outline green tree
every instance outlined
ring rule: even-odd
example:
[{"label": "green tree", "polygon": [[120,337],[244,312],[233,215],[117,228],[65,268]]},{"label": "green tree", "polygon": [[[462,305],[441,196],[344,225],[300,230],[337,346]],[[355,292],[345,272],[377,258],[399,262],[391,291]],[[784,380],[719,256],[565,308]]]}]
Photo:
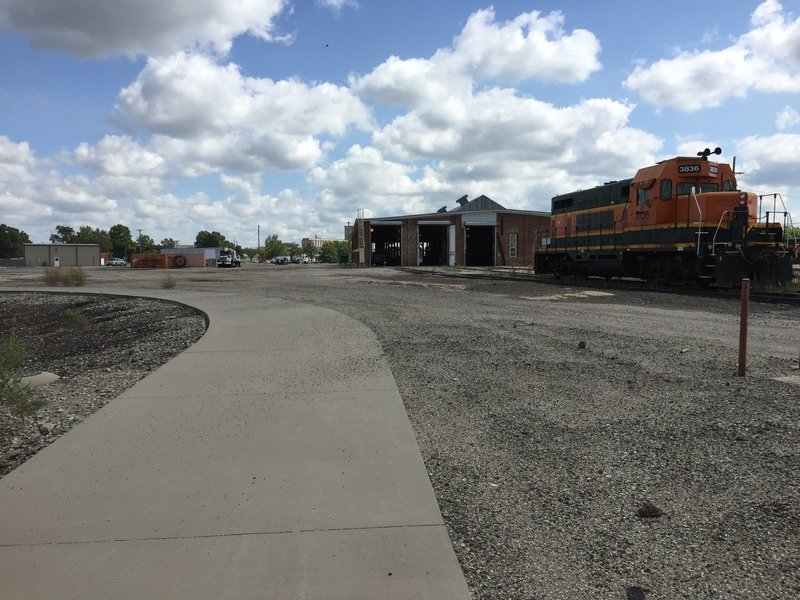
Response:
[{"label": "green tree", "polygon": [[161,240],[160,245],[161,248],[174,248],[178,245],[178,241],[171,238],[165,238]]},{"label": "green tree", "polygon": [[92,228],[89,226],[81,226],[72,239],[72,243],[89,244],[99,244],[101,252],[108,253],[112,251],[112,243],[108,233],[104,230],[97,228]]},{"label": "green tree", "polygon": [[259,262],[263,262],[265,259],[265,250],[262,248],[248,247],[244,247],[238,251],[241,256],[245,256],[249,257],[250,261],[253,262],[253,259],[257,258]]},{"label": "green tree", "polygon": [[76,234],[74,229],[72,227],[61,225],[56,225],[54,234],[51,234],[49,239],[51,243],[74,243],[74,239]]},{"label": "green tree", "polygon": [[156,245],[153,239],[149,236],[145,234],[141,234],[138,239],[137,247],[139,248],[140,252],[147,253],[155,251]]},{"label": "green tree", "polygon": [[15,258],[24,256],[24,244],[31,243],[31,240],[26,232],[4,224],[0,224],[0,258]]},{"label": "green tree", "polygon": [[286,255],[288,251],[286,245],[280,240],[276,234],[266,237],[264,244],[264,253],[267,259],[272,259],[278,256]]},{"label": "green tree", "polygon": [[302,247],[302,253],[312,261],[317,257],[318,252],[317,248],[311,240],[308,240]]},{"label": "green tree", "polygon": [[320,250],[319,259],[323,262],[349,262],[349,243],[344,240],[339,241],[332,241],[324,242]]},{"label": "green tree", "polygon": [[211,232],[204,230],[197,234],[195,243],[195,247],[200,248],[227,247],[232,247],[232,244],[229,243],[221,233],[215,231]]},{"label": "green tree", "polygon": [[297,257],[300,253],[300,245],[295,242],[290,242],[285,244],[288,253],[291,258]]},{"label": "green tree", "polygon": [[129,255],[135,251],[136,245],[132,238],[130,230],[127,226],[120,224],[116,224],[109,229],[109,236],[112,246],[111,252],[113,256],[127,259]]}]

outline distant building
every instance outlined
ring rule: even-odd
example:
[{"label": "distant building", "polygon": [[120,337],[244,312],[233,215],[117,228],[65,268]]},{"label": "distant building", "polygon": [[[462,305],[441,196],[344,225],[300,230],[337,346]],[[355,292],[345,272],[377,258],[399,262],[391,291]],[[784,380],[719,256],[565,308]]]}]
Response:
[{"label": "distant building", "polygon": [[550,213],[507,209],[486,196],[482,195],[470,201],[464,196],[457,200],[458,206],[450,211],[443,207],[434,213],[363,219],[357,219],[351,235],[351,261],[359,265],[370,266],[525,266],[533,264],[533,249],[537,231],[549,227]]},{"label": "distant building", "polygon": [[102,266],[100,251],[100,246],[96,244],[24,244],[24,265],[29,268],[38,266],[49,267]]},{"label": "distant building", "polygon": [[301,242],[301,248],[304,247],[309,243],[313,244],[313,245],[318,251],[325,243],[330,242],[343,241],[326,238],[320,238],[316,236],[313,238],[303,238]]}]

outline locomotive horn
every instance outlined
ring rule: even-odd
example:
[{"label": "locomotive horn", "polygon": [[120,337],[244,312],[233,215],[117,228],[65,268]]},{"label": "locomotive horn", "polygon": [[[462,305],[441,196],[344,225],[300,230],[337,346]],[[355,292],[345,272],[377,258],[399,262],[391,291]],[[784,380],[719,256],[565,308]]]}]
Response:
[{"label": "locomotive horn", "polygon": [[702,151],[697,153],[698,156],[701,157],[701,160],[708,160],[708,156],[712,154],[719,155],[723,152],[720,147],[716,147],[713,152],[708,148],[706,148]]}]

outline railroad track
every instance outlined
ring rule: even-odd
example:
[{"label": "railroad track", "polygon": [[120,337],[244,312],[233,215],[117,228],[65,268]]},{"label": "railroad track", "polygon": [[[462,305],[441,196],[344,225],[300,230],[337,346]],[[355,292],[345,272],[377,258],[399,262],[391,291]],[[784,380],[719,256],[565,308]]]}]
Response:
[{"label": "railroad track", "polygon": [[[446,268],[394,267],[399,270],[411,273],[435,275],[453,278],[535,282],[554,285],[623,291],[643,291],[655,293],[674,294],[698,297],[737,299],[741,297],[740,289],[716,288],[703,288],[669,287],[634,279],[618,279],[563,277],[556,277],[552,275],[537,274],[521,270],[470,269]],[[781,292],[765,291],[750,289],[750,300],[754,302],[793,305],[800,305],[800,292]]]}]

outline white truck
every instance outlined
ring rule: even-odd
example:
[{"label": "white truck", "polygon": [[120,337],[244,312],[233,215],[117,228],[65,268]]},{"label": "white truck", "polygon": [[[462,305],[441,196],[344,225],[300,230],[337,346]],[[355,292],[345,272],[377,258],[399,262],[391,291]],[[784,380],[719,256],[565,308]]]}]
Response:
[{"label": "white truck", "polygon": [[217,268],[230,267],[239,267],[242,265],[235,249],[231,248],[222,248],[217,259]]}]

